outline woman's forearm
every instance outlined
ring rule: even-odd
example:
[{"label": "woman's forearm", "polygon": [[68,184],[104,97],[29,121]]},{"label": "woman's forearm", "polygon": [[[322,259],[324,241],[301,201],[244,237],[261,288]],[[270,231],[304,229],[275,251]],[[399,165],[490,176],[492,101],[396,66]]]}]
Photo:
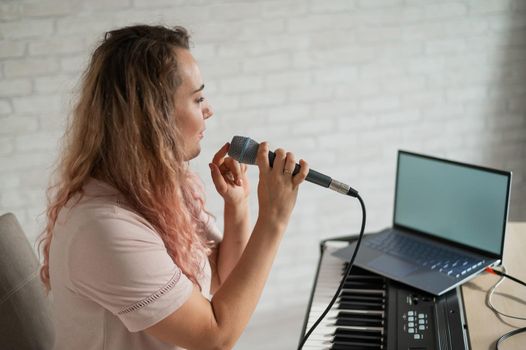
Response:
[{"label": "woman's forearm", "polygon": [[230,205],[225,202],[224,219],[224,234],[223,239],[218,249],[217,264],[219,282],[220,286],[224,282],[236,265],[242,255],[245,248],[250,237],[250,225],[248,201],[241,204],[235,205]]},{"label": "woman's forearm", "polygon": [[218,327],[221,331],[221,338],[226,348],[232,347],[248,323],[260,297],[284,232],[286,225],[278,225],[274,220],[258,220],[246,248],[239,261],[229,276],[224,282],[212,299],[212,307]]}]

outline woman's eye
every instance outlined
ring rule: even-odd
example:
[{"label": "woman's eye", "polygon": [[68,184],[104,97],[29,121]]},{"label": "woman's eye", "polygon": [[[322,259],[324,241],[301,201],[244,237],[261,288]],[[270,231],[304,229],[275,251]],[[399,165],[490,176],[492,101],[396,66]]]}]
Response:
[{"label": "woman's eye", "polygon": [[203,102],[205,99],[204,97],[201,97],[197,99],[196,102],[199,103]]}]

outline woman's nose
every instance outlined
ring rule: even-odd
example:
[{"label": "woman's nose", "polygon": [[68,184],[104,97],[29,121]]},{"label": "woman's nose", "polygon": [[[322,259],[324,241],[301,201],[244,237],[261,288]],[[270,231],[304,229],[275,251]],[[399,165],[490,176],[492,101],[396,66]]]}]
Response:
[{"label": "woman's nose", "polygon": [[203,114],[205,120],[213,116],[213,111],[211,105],[207,103],[207,104],[204,109]]}]

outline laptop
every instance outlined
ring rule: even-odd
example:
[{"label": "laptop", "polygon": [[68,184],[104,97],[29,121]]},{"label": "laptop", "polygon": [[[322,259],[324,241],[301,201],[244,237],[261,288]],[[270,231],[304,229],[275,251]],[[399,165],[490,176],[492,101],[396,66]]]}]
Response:
[{"label": "laptop", "polygon": [[[489,266],[498,265],[502,262],[505,233],[508,214],[511,180],[511,172],[482,167],[400,150],[398,154],[393,223],[392,227],[371,235],[365,235],[355,261],[357,266],[435,295],[441,295],[472,278]],[[355,248],[355,243],[333,253],[337,257],[349,261]]]}]

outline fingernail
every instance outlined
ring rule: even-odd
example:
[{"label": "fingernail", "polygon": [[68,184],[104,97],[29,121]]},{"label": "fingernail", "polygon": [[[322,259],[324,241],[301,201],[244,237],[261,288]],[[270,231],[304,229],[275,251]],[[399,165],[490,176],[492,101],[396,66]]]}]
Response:
[{"label": "fingernail", "polygon": [[240,179],[237,180],[237,185],[241,186],[242,184],[242,180]]}]

